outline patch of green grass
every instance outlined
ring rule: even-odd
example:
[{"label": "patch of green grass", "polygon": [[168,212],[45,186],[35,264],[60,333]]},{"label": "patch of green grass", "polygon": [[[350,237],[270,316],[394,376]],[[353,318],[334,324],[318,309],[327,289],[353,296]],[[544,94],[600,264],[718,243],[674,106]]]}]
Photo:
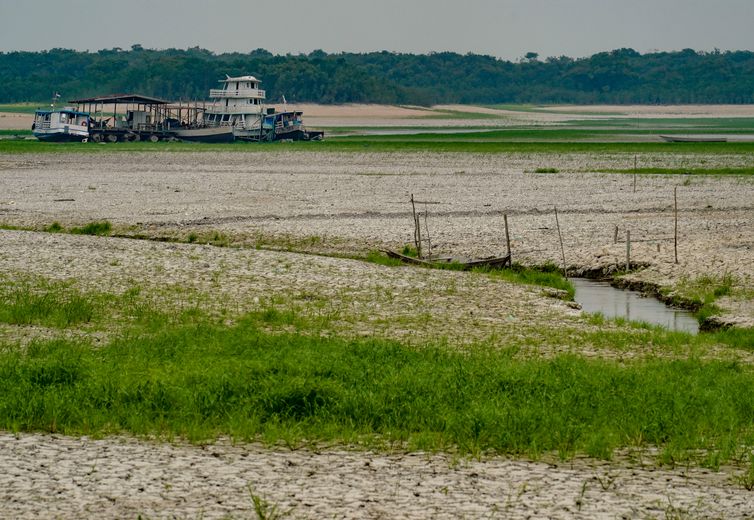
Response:
[{"label": "patch of green grass", "polygon": [[132,433],[142,435],[182,436],[198,442],[227,434],[240,440],[260,439],[274,443],[283,440],[292,445],[323,442],[361,443],[372,448],[397,444],[420,450],[458,450],[461,454],[490,452],[534,455],[555,451],[565,458],[581,453],[608,459],[614,449],[629,446],[661,446],[673,464],[692,457],[701,449],[719,453],[718,461],[728,461],[754,442],[750,419],[754,414],[754,375],[750,369],[726,362],[705,362],[695,359],[674,361],[652,360],[623,364],[561,355],[553,359],[514,360],[506,350],[475,348],[458,352],[446,347],[407,348],[398,343],[374,339],[355,340],[263,332],[264,316],[250,316],[231,328],[199,319],[194,324],[166,326],[151,335],[126,334],[97,349],[82,341],[35,341],[24,351],[6,346],[0,352],[0,428],[12,431],[45,431],[79,434]]},{"label": "patch of green grass", "polygon": [[26,103],[14,103],[0,104],[0,113],[13,113],[34,114],[37,109],[42,108],[49,108],[49,102],[40,102],[36,103],[32,102]]},{"label": "patch of green grass", "polygon": [[405,244],[402,249],[401,252],[404,256],[408,256],[414,258],[418,258],[418,251],[416,247],[409,244]]},{"label": "patch of green grass", "polygon": [[237,143],[229,144],[163,143],[122,143],[98,145],[89,143],[49,143],[21,140],[0,140],[0,153],[13,154],[38,153],[70,153],[165,152],[240,152],[244,153],[304,151],[369,152],[504,153],[624,153],[629,154],[650,153],[719,154],[754,154],[754,143],[743,142],[715,143],[613,142],[585,142],[581,139],[594,137],[594,132],[572,131],[571,135],[545,130],[522,130],[520,135],[492,132],[444,134],[431,134],[404,136],[362,136],[333,138],[318,142],[299,142],[282,145],[274,143],[268,144]]},{"label": "patch of green grass", "polygon": [[64,231],[64,229],[60,223],[56,221],[55,220],[52,224],[45,228],[44,227],[44,231],[52,233],[56,233]]},{"label": "patch of green grass", "polygon": [[559,173],[559,171],[557,168],[549,167],[540,167],[535,169],[535,173],[541,173],[539,174],[546,173]]},{"label": "patch of green grass", "polygon": [[0,129],[0,136],[28,136],[32,135],[32,131],[28,129]]},{"label": "patch of green grass", "polygon": [[28,227],[24,226],[20,226],[6,223],[0,223],[0,230],[17,231],[26,231],[33,230],[33,228]]},{"label": "patch of green grass", "polygon": [[367,255],[366,260],[369,262],[381,265],[390,266],[392,267],[404,265],[400,260],[389,257],[385,254],[375,250],[371,250]]},{"label": "patch of green grass", "polygon": [[100,306],[101,299],[95,296],[84,294],[64,283],[31,283],[27,281],[16,283],[11,283],[5,280],[0,289],[0,322],[17,325],[37,325],[64,328],[89,322],[93,320]]},{"label": "patch of green grass", "polygon": [[537,268],[533,268],[514,263],[511,268],[486,270],[492,277],[499,278],[515,283],[548,287],[566,291],[570,299],[574,299],[575,289],[567,279],[562,276],[562,269],[554,264],[546,264]]},{"label": "patch of green grass", "polygon": [[697,308],[696,315],[699,322],[703,324],[710,317],[720,313],[720,309],[715,305],[715,301],[719,298],[733,294],[736,282],[735,278],[731,274],[727,273],[722,275],[705,275],[695,278],[682,278],[676,285],[672,293],[665,291],[670,300],[680,302],[688,306],[690,304]]},{"label": "patch of green grass", "polygon": [[112,224],[108,221],[102,221],[98,222],[92,222],[80,227],[74,227],[69,230],[71,234],[93,235],[100,236],[109,236],[112,230]]}]

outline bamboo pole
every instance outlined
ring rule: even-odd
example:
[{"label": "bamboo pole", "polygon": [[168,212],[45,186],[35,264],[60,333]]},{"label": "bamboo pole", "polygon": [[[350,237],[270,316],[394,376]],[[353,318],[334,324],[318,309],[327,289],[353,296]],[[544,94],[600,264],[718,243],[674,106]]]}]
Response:
[{"label": "bamboo pole", "polygon": [[511,247],[510,243],[509,230],[508,222],[507,213],[504,213],[505,238],[506,239],[507,253],[509,260],[509,264],[512,265]]},{"label": "bamboo pole", "polygon": [[637,155],[635,155],[634,160],[634,164],[633,183],[633,191],[635,194],[636,190],[637,172]]},{"label": "bamboo pole", "polygon": [[556,221],[556,225],[557,227],[560,244],[563,264],[563,268],[564,276],[567,280],[568,276],[563,243],[561,231],[559,223],[558,215],[556,206],[554,210]]},{"label": "bamboo pole", "polygon": [[626,230],[626,272],[630,271],[630,257],[631,247],[630,230]]},{"label": "bamboo pole", "polygon": [[674,187],[674,260],[675,264],[678,264],[678,251],[677,247],[678,243],[678,217],[677,194],[677,187]]},{"label": "bamboo pole", "polygon": [[425,209],[424,220],[426,235],[426,239],[428,247],[428,258],[432,259],[432,250],[431,239],[428,227],[428,207],[425,202]]},{"label": "bamboo pole", "polygon": [[414,234],[415,244],[417,252],[417,256],[422,259],[421,248],[421,235],[420,222],[418,217],[416,213],[415,203],[413,194],[411,194],[411,200],[414,224]]},{"label": "bamboo pole", "polygon": [[619,229],[617,225],[616,225],[614,229],[614,244],[617,244],[618,240],[618,235]]}]

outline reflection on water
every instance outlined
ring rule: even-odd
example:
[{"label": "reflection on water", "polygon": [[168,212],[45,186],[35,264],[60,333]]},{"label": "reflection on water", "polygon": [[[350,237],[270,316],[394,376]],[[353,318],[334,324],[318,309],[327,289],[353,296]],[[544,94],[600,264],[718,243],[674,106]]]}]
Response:
[{"label": "reflection on water", "polygon": [[690,312],[669,307],[655,298],[642,296],[639,292],[614,288],[607,282],[578,278],[570,279],[575,288],[575,299],[582,307],[584,311],[592,313],[602,313],[605,317],[612,318],[619,317],[634,321],[640,321],[663,326],[671,330],[690,332],[695,335],[699,330],[698,322]]}]

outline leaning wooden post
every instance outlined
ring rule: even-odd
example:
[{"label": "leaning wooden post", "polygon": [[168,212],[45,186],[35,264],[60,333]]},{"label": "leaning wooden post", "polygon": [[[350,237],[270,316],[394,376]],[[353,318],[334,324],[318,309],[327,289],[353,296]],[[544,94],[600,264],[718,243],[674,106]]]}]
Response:
[{"label": "leaning wooden post", "polygon": [[677,196],[677,187],[674,187],[674,260],[675,264],[678,264],[678,253],[677,249],[678,239],[678,219]]},{"label": "leaning wooden post", "polygon": [[414,234],[415,244],[417,252],[418,257],[422,259],[421,248],[421,236],[420,221],[416,213],[415,202],[413,194],[411,194],[411,200],[414,224]]},{"label": "leaning wooden post", "polygon": [[510,241],[508,224],[507,213],[504,213],[504,217],[505,235],[507,249],[508,261],[509,265],[512,265],[512,258]]},{"label": "leaning wooden post", "polygon": [[617,225],[616,225],[614,229],[614,244],[617,244],[618,240],[618,235],[619,229]]},{"label": "leaning wooden post", "polygon": [[426,235],[426,239],[428,246],[428,258],[431,259],[432,257],[432,251],[431,238],[428,227],[428,207],[425,201],[425,212],[424,219]]},{"label": "leaning wooden post", "polygon": [[631,245],[630,234],[630,230],[626,230],[626,272],[630,271],[630,255]]},{"label": "leaning wooden post", "polygon": [[567,269],[564,251],[562,236],[559,224],[559,221],[556,207],[554,207],[555,216],[556,220],[556,224],[558,232],[561,250],[562,255],[563,267],[564,276],[567,280]]},{"label": "leaning wooden post", "polygon": [[633,182],[633,191],[635,194],[636,190],[637,170],[637,156],[635,155],[634,159],[634,163]]}]

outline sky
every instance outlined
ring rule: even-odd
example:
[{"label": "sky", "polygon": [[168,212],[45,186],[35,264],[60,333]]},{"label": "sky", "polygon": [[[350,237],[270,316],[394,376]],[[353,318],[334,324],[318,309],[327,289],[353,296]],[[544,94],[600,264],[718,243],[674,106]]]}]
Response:
[{"label": "sky", "polygon": [[286,0],[281,2],[249,0],[0,0],[0,51],[27,50],[35,51],[59,47],[89,51],[117,47],[127,49],[136,44],[155,49],[201,47],[218,53],[232,51],[246,52],[262,47],[276,54],[307,53],[318,48],[330,53],[386,51],[420,53],[448,51],[484,54],[515,61],[530,51],[543,57],[560,56],[580,57],[627,46],[642,53],[690,48],[697,50],[754,50],[754,0]]}]

